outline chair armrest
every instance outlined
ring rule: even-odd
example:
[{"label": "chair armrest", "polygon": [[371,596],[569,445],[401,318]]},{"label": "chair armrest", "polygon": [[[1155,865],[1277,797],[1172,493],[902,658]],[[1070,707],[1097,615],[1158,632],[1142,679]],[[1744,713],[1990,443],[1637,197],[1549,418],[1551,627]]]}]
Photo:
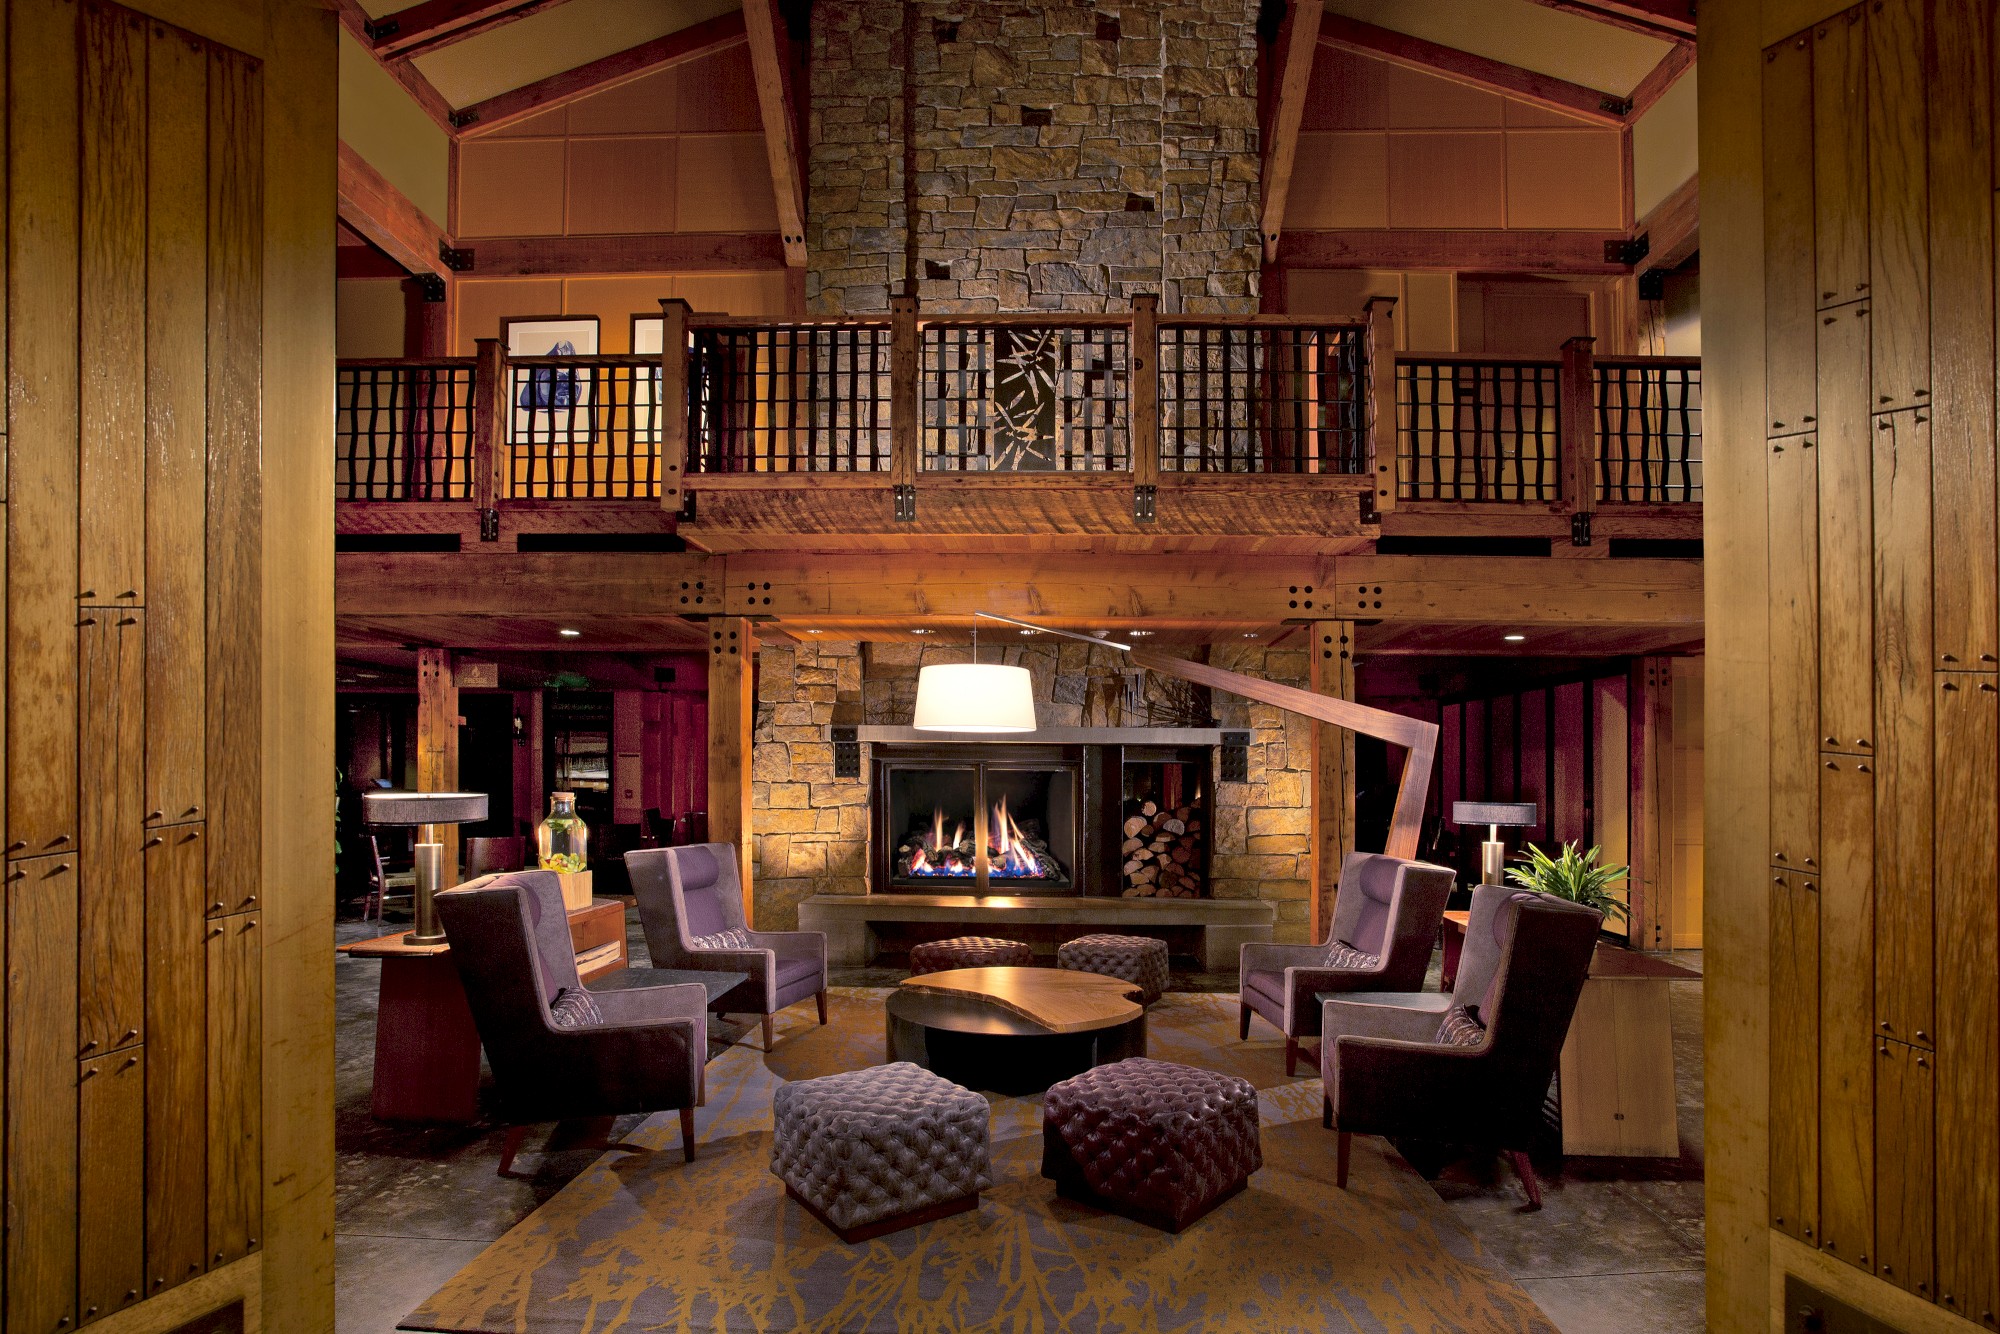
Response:
[{"label": "chair armrest", "polygon": [[1321,1039],[1330,1046],[1343,1037],[1376,1038],[1421,1043],[1432,1042],[1451,1001],[1447,993],[1361,993],[1351,998],[1331,999],[1322,1002]]},{"label": "chair armrest", "polygon": [[1264,942],[1249,942],[1240,946],[1240,970],[1242,974],[1258,971],[1282,972],[1288,968],[1302,968],[1323,963],[1327,954],[1324,946],[1275,944]]},{"label": "chair armrest", "polygon": [[1332,1047],[1337,1073],[1333,1122],[1342,1131],[1479,1140],[1478,1129],[1489,1116],[1493,1081],[1485,1047],[1459,1047],[1426,1042],[1344,1036]]},{"label": "chair armrest", "polygon": [[775,932],[765,931],[753,931],[748,934],[754,946],[772,950],[779,958],[817,958],[824,969],[826,949],[824,933],[812,931]]},{"label": "chair armrest", "polygon": [[616,1024],[646,1023],[677,1019],[699,1019],[705,1024],[706,1010],[706,989],[698,982],[588,992],[605,1022]]},{"label": "chair armrest", "polygon": [[608,1105],[631,1111],[695,1105],[700,1093],[707,1052],[705,1016],[639,1022],[608,1022],[573,1028],[550,1028],[546,1035],[550,1079],[574,1079],[598,1087]]}]

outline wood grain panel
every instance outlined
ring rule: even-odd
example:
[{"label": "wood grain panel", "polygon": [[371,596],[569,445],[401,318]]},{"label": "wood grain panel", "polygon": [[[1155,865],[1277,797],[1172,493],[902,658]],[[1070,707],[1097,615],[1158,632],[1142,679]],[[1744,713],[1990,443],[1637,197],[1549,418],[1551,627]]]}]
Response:
[{"label": "wood grain panel", "polygon": [[134,316],[146,302],[146,41],[144,20],[127,9],[90,3],[82,7],[79,38],[81,86],[81,232],[79,290],[80,417],[78,578],[84,603],[136,605],[144,600],[145,484],[145,322]]},{"label": "wood grain panel", "polygon": [[145,1148],[146,1290],[151,1295],[192,1278],[206,1268],[207,1166],[207,968],[205,925],[205,842],[201,825],[180,825],[152,831],[144,850],[147,954],[147,1091]]},{"label": "wood grain panel", "polygon": [[1774,865],[1817,873],[1818,816],[1817,565],[1817,461],[1810,437],[1791,437],[1767,444],[1769,511],[1769,594],[1771,757],[1771,860]]},{"label": "wood grain panel", "polygon": [[1770,1125],[1770,1208],[1772,1225],[1803,1240],[1815,1241],[1819,1224],[1819,965],[1819,902],[1810,877],[1789,870],[1772,874],[1770,986],[1771,1012]]},{"label": "wood grain panel", "polygon": [[1505,228],[1505,157],[1502,133],[1495,131],[1455,131],[1451,132],[1408,132],[1390,136],[1388,146],[1389,218],[1392,228]]},{"label": "wood grain panel", "polygon": [[[453,656],[449,649],[422,649],[418,651],[417,709],[417,791],[459,791],[459,699],[454,677]],[[458,883],[460,835],[456,826],[445,826],[433,831],[443,847],[444,886]]]},{"label": "wood grain panel", "polygon": [[[1878,409],[1889,410],[1923,404],[1931,387],[1929,355],[1930,275],[1927,247],[1928,194],[1924,0],[1876,0],[1866,29],[1871,295],[1874,305],[1872,364],[1874,401]],[[1950,95],[1962,105],[1966,90],[1953,87]]]},{"label": "wood grain panel", "polygon": [[78,397],[78,168],[76,8],[63,0],[16,0],[9,16],[8,84],[11,145],[8,210],[9,456],[7,647],[7,786],[14,795],[8,805],[7,856],[74,851],[76,834],[76,601]]},{"label": "wood grain panel", "polygon": [[207,1249],[211,1265],[230,1263],[257,1246],[262,1207],[261,1109],[262,1047],[260,918],[254,912],[215,919],[208,924],[206,942],[207,1044]]},{"label": "wood grain panel", "polygon": [[1873,830],[1874,792],[1872,759],[1838,755],[1826,757],[1821,767],[1822,859],[1819,902],[1819,1177],[1820,1183],[1819,1244],[1827,1253],[1867,1267],[1874,1237],[1874,1143]]},{"label": "wood grain panel", "polygon": [[183,34],[156,26],[148,45],[146,344],[145,391],[146,468],[146,819],[152,823],[200,819],[204,802],[205,691],[189,688],[205,671],[204,513],[206,490],[207,105],[208,67],[206,50]]},{"label": "wood grain panel", "polygon": [[1961,1313],[1976,1315],[2000,1305],[2000,1037],[2000,901],[1994,893],[2000,870],[2000,687],[1986,674],[1946,673],[1937,682],[1935,941],[1938,994],[1936,1044],[1937,1289],[1939,1298]]},{"label": "wood grain panel", "polygon": [[[1336,902],[1339,873],[1347,853],[1354,848],[1355,794],[1354,734],[1348,730],[1314,722],[1312,729],[1315,759],[1313,784],[1315,873],[1314,877],[1312,939],[1322,939]],[[1354,627],[1349,621],[1320,621],[1309,625],[1309,683],[1315,692],[1350,700],[1355,698]],[[1441,745],[1441,754],[1449,760],[1451,751]]]},{"label": "wood grain panel", "polygon": [[753,685],[756,648],[753,623],[745,617],[711,619],[708,676],[707,743],[707,793],[710,840],[735,846],[744,899],[745,920],[755,926],[750,857],[751,813],[750,753],[755,711]]},{"label": "wood grain panel", "polygon": [[79,705],[80,829],[79,924],[81,987],[77,1032],[78,1056],[93,1057],[142,1041],[146,966],[142,859],[141,855],[144,741],[144,613],[137,609],[87,608],[79,627]]},{"label": "wood grain panel", "polygon": [[1928,312],[1933,488],[1933,606],[1935,666],[1992,671],[2000,662],[1996,633],[1995,413],[1994,196],[1992,133],[1992,8],[1987,5],[1942,4],[1935,7],[1930,78],[1928,264],[1931,281],[1952,299],[1934,302]]},{"label": "wood grain panel", "polygon": [[1815,416],[1813,355],[1815,339],[1814,232],[1814,183],[1812,150],[1812,51],[1805,33],[1767,50],[1763,79],[1764,155],[1764,201],[1767,433],[1790,434],[1810,429]]},{"label": "wood grain panel", "polygon": [[1875,889],[1877,1033],[1885,1037],[1928,1045],[1932,1026],[1932,750],[1930,473],[1928,413],[1898,412],[1876,418],[1874,463],[1877,776],[1875,834]]},{"label": "wood grain panel", "polygon": [[81,1067],[78,1103],[79,1217],[78,1302],[81,1322],[87,1323],[139,1302],[144,1292],[144,1209],[135,1206],[143,1198],[144,1182],[146,1080],[142,1046],[84,1061]]},{"label": "wood grain panel", "polygon": [[259,544],[248,536],[261,530],[262,128],[260,75],[254,63],[221,51],[211,51],[209,65],[209,147],[206,616],[207,682],[205,737],[209,891],[213,899],[235,907],[254,897],[261,874],[261,601]]},{"label": "wood grain panel", "polygon": [[[620,139],[589,139],[570,142],[566,149],[563,230],[570,234],[625,234],[675,230],[677,140],[673,138],[631,137]],[[536,195],[556,189],[554,179],[518,182],[515,193]],[[564,154],[564,145],[554,145],[559,156]],[[763,168],[761,155],[752,165]]]},{"label": "wood grain panel", "polygon": [[6,1327],[9,1331],[54,1331],[75,1326],[77,1265],[77,1067],[74,1036],[77,993],[77,874],[73,855],[9,862],[5,881],[7,932],[6,1010],[8,1038],[6,1077],[5,1186],[8,1225],[5,1231]]},{"label": "wood grain panel", "polygon": [[1877,1207],[1875,1269],[1877,1276],[1924,1297],[1933,1297],[1934,1240],[1933,1057],[1929,1050],[1886,1039],[1877,1041],[1876,1142]]},{"label": "wood grain panel", "polygon": [[1817,301],[1823,307],[1867,297],[1870,279],[1867,234],[1867,192],[1866,7],[1858,5],[1815,26],[1813,40],[1813,90],[1812,109]]},{"label": "wood grain panel", "polygon": [[1817,436],[1819,516],[1818,520],[1820,745],[1829,750],[1869,754],[1873,745],[1873,474],[1874,424],[1868,410],[1869,304],[1864,302],[1832,309],[1820,315],[1818,363],[1820,421]]}]

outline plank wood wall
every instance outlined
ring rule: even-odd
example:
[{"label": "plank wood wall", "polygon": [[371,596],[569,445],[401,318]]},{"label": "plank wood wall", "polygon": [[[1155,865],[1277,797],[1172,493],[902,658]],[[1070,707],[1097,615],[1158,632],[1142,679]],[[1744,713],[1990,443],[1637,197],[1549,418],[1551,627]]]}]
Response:
[{"label": "plank wood wall", "polygon": [[8,0],[5,18],[8,135],[6,498],[5,904],[4,1330],[35,1334],[85,1326],[258,1250],[264,1194],[261,967],[262,689],[263,70],[258,59],[101,0]]},{"label": "plank wood wall", "polygon": [[2000,637],[1996,637],[1994,236],[1993,3],[1870,0],[1763,49],[1762,88],[1770,762],[1770,991],[1769,1226],[1985,1328],[2000,1328],[2000,895]]}]

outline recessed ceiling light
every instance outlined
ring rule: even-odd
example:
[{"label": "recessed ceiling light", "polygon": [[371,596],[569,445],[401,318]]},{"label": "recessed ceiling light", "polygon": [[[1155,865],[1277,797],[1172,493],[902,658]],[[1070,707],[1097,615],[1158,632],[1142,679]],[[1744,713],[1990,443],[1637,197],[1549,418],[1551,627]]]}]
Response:
[{"label": "recessed ceiling light", "polygon": [[807,628],[804,633],[811,634],[820,634],[821,630],[814,628]]},{"label": "recessed ceiling light", "polygon": [[1505,642],[1524,642],[1526,635],[1519,633],[1511,633],[1503,636]]},{"label": "recessed ceiling light", "polygon": [[1242,637],[1249,639],[1255,639],[1259,637],[1258,632],[1245,632]]},{"label": "recessed ceiling light", "polygon": [[1018,633],[1022,636],[1032,636],[1038,633],[1038,631],[1031,629],[1021,629]]},{"label": "recessed ceiling light", "polygon": [[580,637],[581,631],[571,628],[561,628],[558,633],[563,637],[570,638]]},{"label": "recessed ceiling light", "polygon": [[927,628],[912,628],[911,633],[918,635],[927,635],[934,632]]},{"label": "recessed ceiling light", "polygon": [[1156,633],[1150,630],[1131,630],[1127,632],[1129,637],[1135,638],[1146,637],[1150,637]]}]

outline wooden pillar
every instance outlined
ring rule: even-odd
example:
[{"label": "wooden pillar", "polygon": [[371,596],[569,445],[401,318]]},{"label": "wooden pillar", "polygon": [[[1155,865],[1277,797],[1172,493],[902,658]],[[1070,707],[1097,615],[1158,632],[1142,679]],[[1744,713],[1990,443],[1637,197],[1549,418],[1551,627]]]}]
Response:
[{"label": "wooden pillar", "polygon": [[710,841],[731,844],[736,848],[744,898],[745,922],[755,926],[750,849],[751,821],[751,737],[755,711],[753,688],[755,649],[752,623],[745,617],[711,619],[711,649],[708,678],[707,743],[708,828]]},{"label": "wooden pillar", "polygon": [[914,487],[920,467],[919,453],[921,434],[920,355],[917,299],[913,296],[897,296],[890,299],[892,318],[892,394],[891,415],[892,437],[892,485]]},{"label": "wooden pillar", "polygon": [[509,398],[504,383],[506,366],[501,342],[496,338],[477,339],[472,410],[472,477],[475,506],[483,513],[496,509],[498,500],[507,496],[510,485],[509,452],[501,426],[503,406]]},{"label": "wooden pillar", "polygon": [[1580,335],[1563,343],[1559,390],[1559,434],[1561,501],[1567,513],[1590,512],[1595,506],[1594,338]]},{"label": "wooden pillar", "polygon": [[660,388],[662,418],[658,437],[661,442],[660,474],[662,508],[677,513],[682,507],[688,459],[689,322],[692,308],[681,298],[662,299],[663,340]]},{"label": "wooden pillar", "polygon": [[447,301],[441,297],[433,300],[426,290],[426,283],[420,278],[408,278],[401,283],[405,301],[404,334],[404,357],[415,359],[441,358],[448,355]]},{"label": "wooden pillar", "polygon": [[1158,400],[1158,294],[1138,294],[1133,297],[1133,311],[1128,354],[1130,371],[1129,424],[1134,486],[1157,485],[1160,468],[1160,442]]},{"label": "wooden pillar", "polygon": [[1628,723],[1630,776],[1628,876],[1629,942],[1633,948],[1648,950],[1670,949],[1674,850],[1674,772],[1672,658],[1646,657],[1633,660],[1628,677]]},{"label": "wooden pillar", "polygon": [[[1337,894],[1339,877],[1346,854],[1354,848],[1355,812],[1354,796],[1355,734],[1352,730],[1316,720],[1313,725],[1314,763],[1312,786],[1313,818],[1311,893],[1311,934],[1314,941],[1325,939]],[[1355,698],[1353,621],[1318,621],[1311,624],[1309,686],[1316,693],[1351,701]]]},{"label": "wooden pillar", "polygon": [[1393,319],[1396,297],[1373,296],[1364,303],[1363,314],[1368,326],[1365,353],[1368,370],[1368,458],[1376,482],[1374,505],[1376,512],[1387,512],[1396,508],[1398,423],[1396,393],[1396,354]]},{"label": "wooden pillar", "polygon": [[[458,728],[461,724],[451,651],[429,648],[418,650],[417,791],[457,791],[459,781]],[[458,862],[459,836],[455,826],[438,828],[438,840],[444,844],[444,881],[447,886],[459,884]]]}]

